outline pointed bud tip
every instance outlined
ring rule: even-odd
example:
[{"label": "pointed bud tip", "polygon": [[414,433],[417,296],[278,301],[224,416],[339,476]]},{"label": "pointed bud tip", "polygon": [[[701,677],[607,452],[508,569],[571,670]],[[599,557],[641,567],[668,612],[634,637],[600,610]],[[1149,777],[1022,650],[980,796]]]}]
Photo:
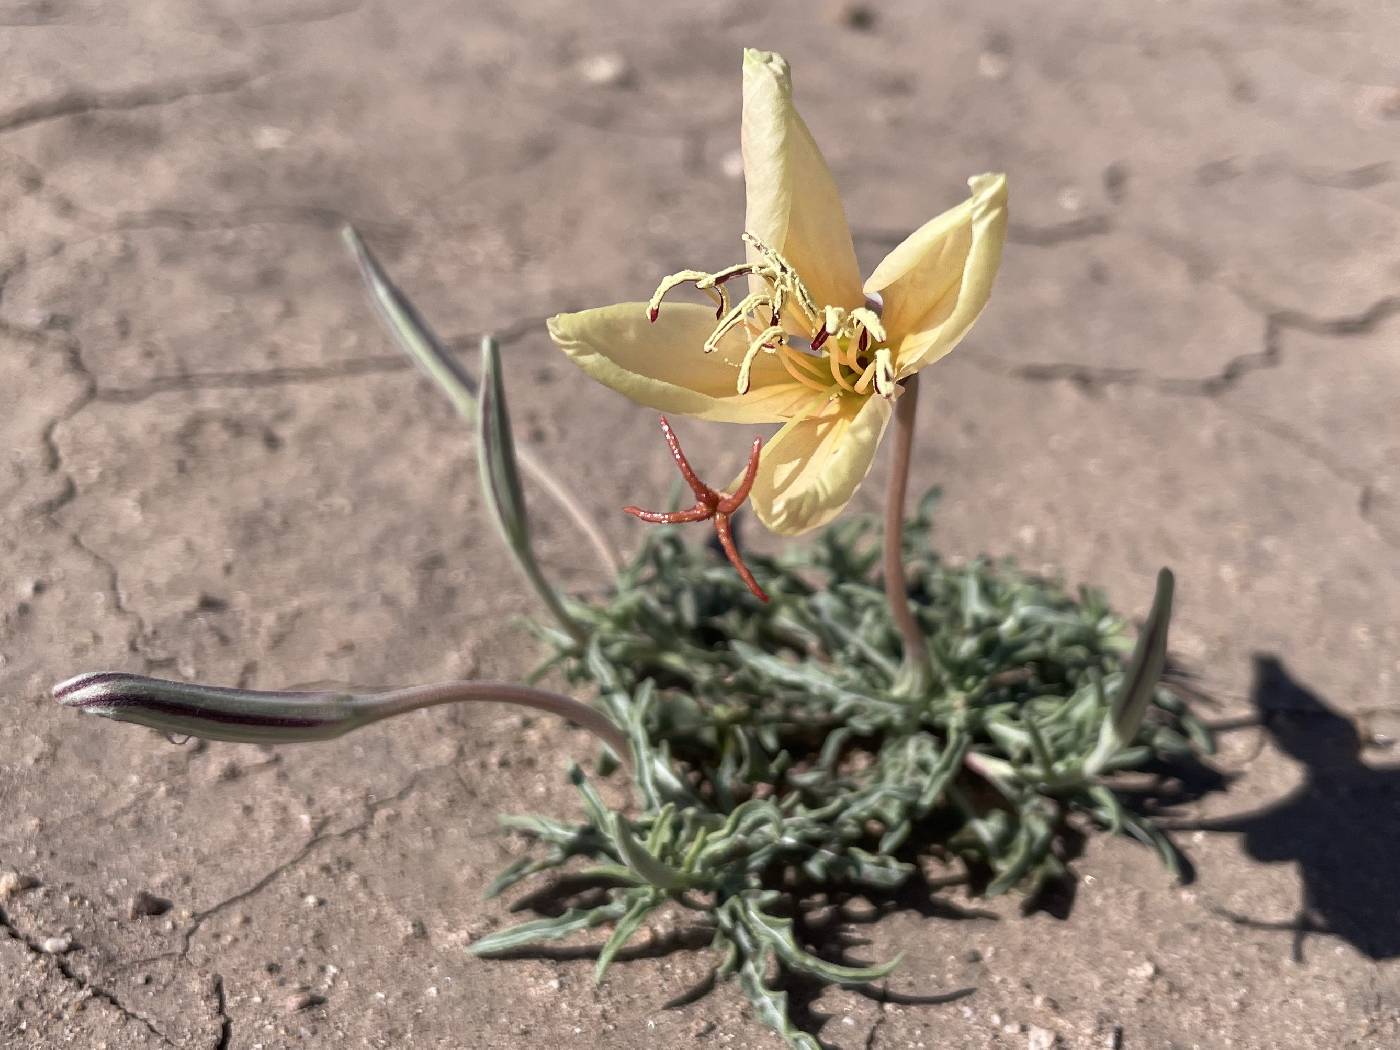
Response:
[{"label": "pointed bud tip", "polygon": [[83,707],[92,700],[92,687],[104,683],[110,683],[118,679],[128,677],[119,672],[85,672],[71,677],[54,685],[51,690],[51,697],[62,705],[72,707]]}]

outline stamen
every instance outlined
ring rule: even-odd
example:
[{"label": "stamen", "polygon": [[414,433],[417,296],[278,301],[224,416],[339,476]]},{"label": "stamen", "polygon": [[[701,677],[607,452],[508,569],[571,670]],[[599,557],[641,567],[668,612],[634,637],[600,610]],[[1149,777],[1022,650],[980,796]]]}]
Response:
[{"label": "stamen", "polygon": [[798,275],[796,270],[779,252],[760,241],[749,232],[745,232],[742,239],[752,246],[759,255],[768,261],[771,267],[776,271],[772,281],[773,285],[784,284],[789,285],[803,311],[810,326],[815,327],[818,309],[813,299]]},{"label": "stamen", "polygon": [[789,355],[793,353],[789,348],[784,347],[779,350],[779,360],[792,378],[803,385],[822,393],[826,393],[829,388],[814,377],[800,368]]},{"label": "stamen", "polygon": [[824,345],[831,334],[824,324],[812,339],[810,344],[813,351],[819,350]]},{"label": "stamen", "polygon": [[865,394],[875,376],[878,360],[872,361],[862,372],[859,378],[855,384],[855,391],[860,394]]},{"label": "stamen", "polygon": [[711,353],[716,349],[721,339],[732,329],[745,321],[748,314],[762,305],[771,307],[772,301],[770,297],[761,293],[750,293],[729,311],[720,321],[705,343],[703,348],[705,353]]},{"label": "stamen", "polygon": [[827,305],[824,310],[824,330],[830,334],[841,335],[845,324],[845,311],[841,307]]},{"label": "stamen", "polygon": [[897,387],[892,350],[887,347],[880,347],[875,352],[875,386],[878,393],[885,397],[890,398],[894,397]]},{"label": "stamen", "polygon": [[[829,352],[827,356],[829,362],[831,374],[839,386],[849,392],[855,392],[854,388],[843,374],[843,363],[837,353]],[[836,349],[839,353],[839,344]]]},{"label": "stamen", "polygon": [[853,371],[857,373],[861,372],[864,366],[861,362],[862,351],[848,343],[847,343],[844,350],[843,359],[843,363]]},{"label": "stamen", "polygon": [[753,273],[755,267],[750,263],[742,263],[732,265],[714,273],[698,286],[709,285],[707,284],[721,285],[735,277]]},{"label": "stamen", "polygon": [[777,347],[769,348],[769,339],[780,338],[785,334],[781,326],[773,326],[760,333],[751,343],[741,363],[738,379],[738,393],[742,395],[748,392],[750,381],[750,372],[753,361],[761,350],[767,349],[771,351]]},{"label": "stamen", "polygon": [[877,343],[885,342],[887,336],[886,331],[878,314],[866,307],[860,307],[851,311],[850,316],[852,321],[862,326],[869,331],[871,339]]},{"label": "stamen", "polygon": [[780,356],[791,358],[794,364],[807,370],[812,377],[824,383],[827,376],[821,362],[821,355],[807,353],[784,342],[779,349]]},{"label": "stamen", "polygon": [[723,285],[732,278],[753,272],[752,264],[742,263],[728,267],[708,276],[703,280],[697,282],[697,288],[704,290],[712,289],[719,294],[716,312],[717,321],[729,308],[729,295]]},{"label": "stamen", "polygon": [[724,302],[723,293],[705,284],[712,275],[699,270],[685,270],[667,276],[660,283],[648,303],[647,314],[649,321],[653,323],[657,320],[663,299],[675,288],[686,283],[695,283],[696,287],[704,291],[722,307]]}]

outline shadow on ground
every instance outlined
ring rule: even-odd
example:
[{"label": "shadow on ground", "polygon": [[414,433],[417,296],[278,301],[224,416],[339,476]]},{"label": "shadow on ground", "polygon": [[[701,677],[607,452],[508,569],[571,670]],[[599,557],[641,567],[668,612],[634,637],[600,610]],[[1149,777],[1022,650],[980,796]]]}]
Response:
[{"label": "shadow on ground", "polygon": [[[909,879],[895,889],[830,890],[792,886],[799,903],[791,915],[796,941],[817,956],[847,966],[868,966],[870,941],[861,930],[896,912],[910,912],[928,919],[959,922],[997,922],[1002,916],[997,912],[956,902],[945,892],[959,886],[975,900],[985,892],[995,872],[946,846],[952,830],[934,817],[914,832],[895,855],[914,869]],[[1233,778],[1189,754],[1146,764],[1137,783],[1114,785],[1128,809],[1154,820],[1209,794],[1225,790]],[[1055,856],[1066,867],[1065,875],[1046,878],[1022,899],[1021,913],[1044,912],[1059,920],[1068,919],[1074,907],[1077,879],[1070,865],[1080,858],[1091,832],[1067,815],[1056,828]],[[515,900],[510,910],[548,918],[606,903],[608,881],[588,876],[565,874]],[[770,979],[773,987],[787,996],[788,1015],[795,1027],[817,1039],[824,1048],[837,1046],[819,1038],[831,1017],[817,1005],[832,984],[783,967]],[[619,963],[664,957],[672,953],[702,951],[710,947],[715,929],[701,921],[620,949],[614,959]],[[977,987],[960,987],[923,994],[897,993],[883,983],[845,986],[870,1001],[908,1006],[941,1006],[975,994]],[[492,954],[492,959],[570,961],[595,960],[602,949],[596,945],[529,945]],[[705,978],[664,1002],[668,1010],[700,1001],[717,987],[717,974],[712,970]],[[1177,851],[1182,882],[1192,882],[1195,872],[1187,856]],[[946,875],[930,878],[930,863]],[[1176,668],[1176,680],[1182,684],[1188,678]]]},{"label": "shadow on ground", "polygon": [[[1257,862],[1296,865],[1301,883],[1301,900],[1296,915],[1280,920],[1221,911],[1229,920],[1250,928],[1291,933],[1293,957],[1301,962],[1308,934],[1339,937],[1373,960],[1400,958],[1400,910],[1393,906],[1393,873],[1400,868],[1400,767],[1374,768],[1363,759],[1363,738],[1355,723],[1293,677],[1277,656],[1255,655],[1251,723],[1260,725],[1276,748],[1303,767],[1303,782],[1285,797],[1257,812],[1212,820],[1174,823],[1175,829],[1240,834],[1247,854]],[[912,910],[930,918],[963,921],[995,921],[994,913],[960,907],[939,894],[943,887],[918,878],[888,895],[863,895],[873,906],[856,919],[845,909],[847,897],[828,897],[823,917],[797,916],[799,938],[820,955],[849,962],[851,950],[867,943],[855,929],[895,911]],[[1192,759],[1159,768],[1152,787],[1124,793],[1137,811],[1158,816],[1179,805],[1225,789],[1232,778]],[[828,1019],[814,1005],[825,986],[797,975],[783,974],[776,984],[788,993],[792,1019],[802,1030],[816,1034]],[[677,950],[703,950],[712,931],[697,927],[618,954],[619,960],[655,957]],[[1042,910],[1064,920],[1074,904],[1073,878],[1048,883],[1026,902],[1026,910]],[[873,999],[921,1005],[946,1003],[974,993],[971,987],[928,996],[900,996],[870,985],[855,990]],[[522,899],[515,907],[546,913],[560,909],[574,887],[565,881]],[[553,948],[509,953],[514,957],[582,958],[596,955],[596,948]],[[712,977],[667,1003],[670,1008],[696,1001],[713,989]],[[1066,835],[1064,860],[1073,861],[1082,846],[1082,836]]]},{"label": "shadow on ground", "polygon": [[1293,957],[1302,962],[1305,938],[1311,933],[1341,938],[1373,961],[1400,958],[1400,908],[1396,905],[1394,876],[1400,865],[1400,767],[1374,768],[1362,759],[1363,739],[1355,724],[1294,678],[1278,658],[1263,654],[1255,656],[1252,700],[1259,720],[1275,747],[1304,767],[1304,780],[1291,794],[1258,812],[1193,824],[1200,830],[1241,834],[1247,855],[1261,863],[1291,863],[1297,866],[1303,894],[1295,916],[1282,920],[1222,912],[1233,921],[1251,928],[1291,932]]}]

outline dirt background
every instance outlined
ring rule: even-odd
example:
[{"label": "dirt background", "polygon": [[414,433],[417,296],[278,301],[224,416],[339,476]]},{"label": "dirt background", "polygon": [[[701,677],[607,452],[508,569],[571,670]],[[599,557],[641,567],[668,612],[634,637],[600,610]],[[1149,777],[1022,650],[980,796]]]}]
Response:
[{"label": "dirt background", "polygon": [[[996,296],[971,340],[928,377],[916,483],[945,486],[940,542],[953,558],[989,551],[1106,587],[1120,608],[1141,615],[1159,563],[1180,579],[1175,648],[1222,700],[1213,719],[1274,718],[1223,735],[1219,766],[1235,780],[1186,815],[1259,814],[1245,834],[1184,832],[1199,879],[1179,888],[1144,848],[1092,840],[1068,920],[995,902],[988,918],[954,922],[900,910],[868,926],[870,957],[905,950],[894,992],[977,991],[942,1007],[882,1004],[834,989],[808,1005],[823,1038],[839,1048],[1400,1046],[1400,753],[1392,751],[1400,676],[1400,169],[1400,13],[1384,0],[828,4],[484,3],[299,0],[5,0],[0,22],[0,872],[0,1043],[18,1047],[258,1047],[779,1046],[729,988],[678,1011],[661,1004],[706,971],[704,950],[663,956],[664,924],[596,989],[586,951],[487,963],[463,948],[510,916],[481,890],[518,847],[494,827],[499,810],[575,811],[563,759],[590,753],[579,733],[498,710],[427,712],[317,748],[192,747],[55,708],[46,689],[77,670],[124,669],[262,687],[327,680],[375,684],[523,674],[538,652],[514,619],[535,610],[482,513],[469,435],[380,332],[335,230],[349,216],[444,333],[466,352],[486,328],[501,331],[520,439],[560,469],[626,547],[641,534],[616,508],[657,499],[672,479],[650,415],[576,375],[543,336],[548,312],[647,296],[661,273],[738,259],[743,200],[737,165],[740,47],[781,49],[794,65],[799,102],[840,182],[867,268],[905,232],[960,199],[969,173],[1009,171],[1014,219]],[[541,519],[542,557],[570,587],[600,579],[574,533]],[[726,477],[750,434],[683,426],[695,460]],[[167,914],[132,917],[129,900],[142,890],[173,902]],[[877,505],[882,465],[857,502]]]}]

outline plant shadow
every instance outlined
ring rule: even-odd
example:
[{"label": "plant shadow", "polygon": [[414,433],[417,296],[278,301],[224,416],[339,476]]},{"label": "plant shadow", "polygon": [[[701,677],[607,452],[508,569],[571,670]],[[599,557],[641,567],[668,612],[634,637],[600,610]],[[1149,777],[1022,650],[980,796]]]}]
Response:
[{"label": "plant shadow", "polygon": [[1296,914],[1284,920],[1263,919],[1215,909],[1241,926],[1292,933],[1292,958],[1301,963],[1307,934],[1331,936],[1345,941],[1376,962],[1400,957],[1400,905],[1396,904],[1395,877],[1400,861],[1400,767],[1373,767],[1363,759],[1363,736],[1353,722],[1292,676],[1281,660],[1271,654],[1255,654],[1251,698],[1258,720],[1274,747],[1302,766],[1303,782],[1287,796],[1258,811],[1242,815],[1178,824],[1177,829],[1241,834],[1246,853],[1259,863],[1294,863],[1301,881],[1301,900]]},{"label": "plant shadow", "polygon": [[[946,891],[959,887],[973,901],[984,891],[993,873],[949,854],[944,847],[948,830],[934,820],[917,829],[896,854],[913,865],[912,876],[896,889],[837,890],[800,884],[785,886],[795,903],[793,933],[806,951],[840,965],[860,967],[873,962],[860,951],[871,943],[859,931],[893,914],[907,911],[927,919],[961,922],[1000,922],[999,913],[956,900]],[[1144,816],[1158,816],[1227,786],[1230,778],[1193,757],[1146,766],[1147,778],[1130,789],[1117,788],[1129,808]],[[515,901],[510,910],[554,917],[571,908],[589,908],[606,902],[609,882],[565,873]],[[830,1050],[840,1049],[819,1036],[831,1018],[817,1004],[831,987],[831,983],[782,968],[772,979],[772,986],[786,994],[791,1023]],[[714,926],[697,921],[621,949],[614,958],[617,964],[663,957],[677,951],[700,951],[712,944]],[[1068,919],[1074,905],[1076,879],[1071,870],[1062,878],[1047,879],[1022,901],[1022,913],[1044,912],[1060,920]],[[936,1006],[954,1002],[976,993],[976,986],[924,993],[898,992],[882,982],[844,987],[873,1001],[908,1006]],[[568,961],[595,960],[602,949],[599,945],[521,947],[492,955],[499,959]],[[1066,821],[1057,830],[1057,856],[1068,866],[1081,855],[1088,834]],[[682,1008],[703,999],[718,986],[713,971],[663,1004],[666,1009]],[[949,874],[932,878],[927,873],[934,867]],[[1190,868],[1183,858],[1183,877],[1189,879]]]}]

